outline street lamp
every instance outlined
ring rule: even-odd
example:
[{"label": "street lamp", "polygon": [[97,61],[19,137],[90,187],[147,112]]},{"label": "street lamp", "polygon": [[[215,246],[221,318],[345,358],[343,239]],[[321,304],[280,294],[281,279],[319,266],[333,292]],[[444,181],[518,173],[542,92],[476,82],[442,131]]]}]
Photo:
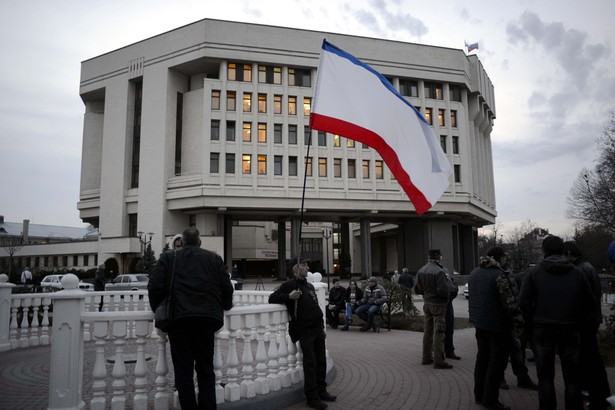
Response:
[{"label": "street lamp", "polygon": [[153,232],[146,233],[142,232],[137,232],[137,235],[139,240],[141,244],[142,262],[142,273],[146,273],[145,264],[145,251],[151,244],[152,238],[154,234]]},{"label": "street lamp", "polygon": [[322,232],[323,236],[326,241],[326,260],[324,268],[327,276],[327,281],[328,289],[330,289],[330,284],[329,263],[329,248],[328,241],[331,236],[331,228],[329,227],[323,227]]}]

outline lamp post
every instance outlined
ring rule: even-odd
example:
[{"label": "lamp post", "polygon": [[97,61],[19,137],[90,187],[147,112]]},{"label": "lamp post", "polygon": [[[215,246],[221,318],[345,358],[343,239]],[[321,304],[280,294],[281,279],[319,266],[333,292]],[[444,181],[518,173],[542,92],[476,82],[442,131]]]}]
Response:
[{"label": "lamp post", "polygon": [[141,232],[137,232],[138,238],[141,244],[142,262],[142,273],[146,273],[145,264],[145,251],[147,250],[148,246],[151,246],[152,236],[153,238],[154,233],[151,232],[146,234],[147,233]]},{"label": "lamp post", "polygon": [[330,289],[330,283],[329,262],[329,250],[328,241],[331,236],[331,228],[329,227],[323,227],[322,232],[323,236],[326,241],[326,260],[324,268],[327,276],[327,281],[328,289]]}]

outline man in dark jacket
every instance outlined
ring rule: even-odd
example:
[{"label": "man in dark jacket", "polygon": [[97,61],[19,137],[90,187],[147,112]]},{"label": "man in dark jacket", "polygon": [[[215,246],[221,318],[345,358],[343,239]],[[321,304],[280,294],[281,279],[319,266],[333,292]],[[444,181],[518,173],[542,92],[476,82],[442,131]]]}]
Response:
[{"label": "man in dark jacket", "polygon": [[[149,301],[153,311],[169,293],[171,287],[173,294],[174,320],[168,332],[175,377],[175,384],[182,409],[216,409],[215,378],[213,365],[214,343],[214,333],[223,326],[223,311],[232,308],[233,288],[221,257],[213,252],[200,248],[200,234],[196,228],[187,228],[182,234],[183,249],[162,254],[150,276],[148,285]],[[194,370],[196,370],[199,389],[198,406],[193,382]]]},{"label": "man in dark jacket", "polygon": [[[468,282],[469,298],[469,320],[475,327],[475,334],[478,349],[476,359],[474,373],[474,393],[476,402],[489,409],[497,409],[501,410],[510,409],[499,401],[499,389],[510,352],[510,333],[513,328],[513,322],[507,311],[507,307],[513,310],[516,303],[514,299],[507,301],[512,306],[504,306],[498,287],[498,280],[504,272],[502,266],[507,262],[507,256],[502,248],[497,246],[488,250],[486,257],[481,257],[479,267],[475,268],[470,274]],[[518,304],[516,308],[521,316]]]},{"label": "man in dark jacket", "polygon": [[385,289],[382,285],[378,285],[376,278],[372,276],[368,279],[368,283],[363,292],[363,296],[361,300],[360,305],[355,312],[359,318],[365,322],[365,325],[359,329],[364,332],[371,329],[375,332],[379,332],[379,326],[374,321],[375,315],[379,313],[383,305],[387,300],[387,294]]},{"label": "man in dark jacket", "polygon": [[539,404],[541,409],[556,409],[556,398],[554,382],[554,365],[556,351],[560,358],[565,387],[565,408],[570,409],[583,409],[580,391],[580,370],[579,365],[580,343],[580,328],[583,323],[592,323],[594,319],[594,301],[588,280],[582,272],[564,258],[564,245],[562,239],[556,236],[548,236],[543,240],[542,247],[545,258],[528,272],[522,284],[518,299],[522,309],[533,317],[533,330],[537,370],[539,381]]},{"label": "man in dark jacket", "polygon": [[[105,280],[104,271],[105,267],[104,265],[100,265],[96,271],[95,273],[94,284],[94,291],[105,291]],[[101,295],[100,300],[99,307],[99,311],[102,311],[104,302],[104,296]]]},{"label": "man in dark jacket", "polygon": [[444,348],[444,343],[446,319],[446,307],[450,297],[450,285],[448,284],[447,271],[441,264],[442,255],[440,250],[433,249],[429,251],[429,261],[417,272],[417,282],[415,288],[416,292],[423,295],[424,303],[423,307],[424,315],[424,330],[422,350],[422,364],[425,365],[433,364],[435,369],[450,369],[454,367],[445,361]]},{"label": "man in dark jacket", "polygon": [[328,304],[326,307],[326,314],[328,322],[332,329],[337,329],[339,324],[339,318],[340,312],[345,306],[346,289],[342,286],[339,279],[335,279],[333,283],[333,287],[329,293]]},{"label": "man in dark jacket", "polygon": [[308,405],[312,408],[325,409],[329,406],[323,401],[335,401],[337,397],[327,393],[326,374],[326,352],[323,313],[319,305],[315,289],[313,285],[307,282],[308,268],[306,261],[302,261],[297,258],[297,263],[291,268],[296,277],[283,283],[269,296],[269,303],[285,304],[290,315],[289,334],[293,343],[299,342],[303,356],[304,384],[304,392]]}]

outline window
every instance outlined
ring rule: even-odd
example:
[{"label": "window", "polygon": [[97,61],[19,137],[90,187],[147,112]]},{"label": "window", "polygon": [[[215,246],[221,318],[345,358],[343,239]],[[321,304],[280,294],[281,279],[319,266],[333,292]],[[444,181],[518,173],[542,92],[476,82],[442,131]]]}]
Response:
[{"label": "window", "polygon": [[356,178],[356,160],[354,159],[348,159],[347,165],[348,169],[348,178]]},{"label": "window", "polygon": [[445,109],[438,109],[438,122],[439,126],[444,127],[445,125]]},{"label": "window", "polygon": [[[138,216],[137,214],[129,214],[128,217],[128,236],[132,237],[136,237],[137,236]],[[76,261],[74,265],[77,265]]]},{"label": "window", "polygon": [[404,79],[400,79],[400,94],[403,96],[418,97],[418,82],[416,81]]},{"label": "window", "polygon": [[295,96],[288,96],[288,115],[296,115],[297,113],[296,109],[297,99]]},{"label": "window", "polygon": [[370,177],[370,169],[369,171],[370,161],[368,160],[362,160],[362,169],[363,179],[369,179]]},{"label": "window", "polygon": [[450,99],[453,101],[461,102],[462,101],[461,86],[457,85],[451,85],[449,86],[450,94]]},{"label": "window", "polygon": [[337,178],[341,178],[342,176],[342,162],[341,158],[334,158],[334,164],[333,162],[334,172],[334,177]]},{"label": "window", "polygon": [[258,65],[258,83],[275,84],[281,84],[282,72],[281,67],[274,66]]},{"label": "window", "polygon": [[442,100],[443,98],[442,84],[440,83],[426,82],[425,85],[425,94],[426,98]]},{"label": "window", "polygon": [[321,157],[320,156],[318,160],[319,162],[318,169],[319,177],[326,177],[327,175],[327,158]]},{"label": "window", "polygon": [[210,173],[215,174],[219,173],[219,156],[220,154],[216,152],[211,152],[210,155]]},{"label": "window", "polygon": [[267,141],[267,124],[265,123],[258,123],[258,142],[261,143],[266,143]]},{"label": "window", "polygon": [[249,122],[244,122],[243,125],[242,136],[242,140],[245,142],[250,142],[251,140],[251,134],[252,124]]},{"label": "window", "polygon": [[447,136],[445,135],[440,135],[440,142],[442,150],[445,154],[447,151],[447,147],[446,149],[447,141]]},{"label": "window", "polygon": [[243,111],[246,112],[251,112],[251,105],[252,97],[252,93],[244,92],[243,95]]},{"label": "window", "polygon": [[210,137],[212,141],[218,141],[220,137],[220,120],[211,120],[210,129]]},{"label": "window", "polygon": [[226,121],[226,140],[229,141],[235,141],[235,121]]},{"label": "window", "polygon": [[457,136],[453,136],[452,139],[452,146],[453,154],[459,154],[459,137]]},{"label": "window", "polygon": [[454,173],[455,183],[460,183],[461,181],[460,165],[459,164],[455,164],[454,167]]},{"label": "window", "polygon": [[308,176],[312,176],[312,157],[307,157],[305,160],[305,165],[306,175]]},{"label": "window", "polygon": [[429,125],[433,125],[432,112],[433,109],[431,108],[425,108],[425,118],[427,122]]},{"label": "window", "polygon": [[341,145],[340,140],[340,136],[338,135],[334,135],[333,144],[334,147],[340,147]]},{"label": "window", "polygon": [[295,156],[289,156],[289,176],[297,176],[298,174],[297,170],[298,166],[297,157]]},{"label": "window", "polygon": [[252,82],[252,67],[250,64],[246,64],[228,63],[227,68],[227,79],[230,81],[239,81]]},{"label": "window", "polygon": [[[77,255],[73,255],[73,264],[74,266],[78,266],[78,257]],[[35,264],[38,268],[39,262],[39,257],[36,257],[36,262]]]},{"label": "window", "polygon": [[311,112],[311,100],[313,100],[309,97],[304,97],[304,114],[305,116],[309,116]]},{"label": "window", "polygon": [[267,173],[267,156],[260,153],[257,157],[257,163],[258,175],[266,175]]},{"label": "window", "polygon": [[311,73],[309,69],[288,68],[288,85],[290,86],[311,87]]},{"label": "window", "polygon": [[292,124],[288,124],[288,143],[294,145],[298,144],[297,143],[297,125]]},{"label": "window", "polygon": [[274,114],[282,114],[282,95],[274,95],[274,96],[273,104]]},{"label": "window", "polygon": [[322,131],[318,131],[318,146],[326,146],[326,132]]},{"label": "window", "polygon": [[383,179],[384,177],[384,172],[383,161],[381,160],[375,160],[375,173],[376,179]]},{"label": "window", "polygon": [[347,147],[350,148],[354,148],[355,146],[355,141],[351,139],[347,139],[346,142]]},{"label": "window", "polygon": [[261,113],[266,113],[267,111],[267,95],[265,94],[258,94],[258,112]]},{"label": "window", "polygon": [[457,128],[458,126],[457,115],[457,111],[455,110],[451,110],[451,125],[453,128]]},{"label": "window", "polygon": [[225,172],[228,174],[234,174],[235,172],[235,154],[233,153],[227,153],[226,155]]},{"label": "window", "polygon": [[245,174],[251,174],[251,155],[249,154],[243,154],[242,157],[242,173]]},{"label": "window", "polygon": [[[85,266],[89,266],[89,255],[84,255],[83,258],[83,265]],[[45,265],[48,265],[47,260],[46,261]],[[46,256],[45,258],[47,258]]]},{"label": "window", "polygon": [[234,91],[227,91],[227,111],[235,111],[236,109],[236,92]]},{"label": "window", "polygon": [[134,82],[134,107],[133,118],[132,141],[132,150],[131,157],[132,155],[131,172],[131,188],[138,188],[139,184],[140,158],[141,123],[142,109],[142,91],[143,85],[142,81]]},{"label": "window", "polygon": [[220,90],[212,90],[211,97],[211,106],[212,110],[219,110],[220,108],[220,100],[221,94]]},{"label": "window", "polygon": [[370,148],[369,145],[368,145],[364,143],[362,143],[361,146],[362,149],[368,149]]},{"label": "window", "polygon": [[177,91],[176,123],[175,134],[176,134],[175,145],[175,175],[181,175],[182,166],[182,150],[183,128],[183,94]]},{"label": "window", "polygon": [[189,214],[189,218],[188,225],[190,227],[196,227],[196,215],[192,214],[190,216]]},{"label": "window", "polygon": [[282,124],[274,124],[274,143],[277,144],[282,144]]},{"label": "window", "polygon": [[282,175],[283,171],[283,166],[282,162],[283,160],[283,156],[277,155],[275,156],[274,157],[274,175]]},{"label": "window", "polygon": [[311,145],[311,130],[309,126],[304,126],[304,145]]}]

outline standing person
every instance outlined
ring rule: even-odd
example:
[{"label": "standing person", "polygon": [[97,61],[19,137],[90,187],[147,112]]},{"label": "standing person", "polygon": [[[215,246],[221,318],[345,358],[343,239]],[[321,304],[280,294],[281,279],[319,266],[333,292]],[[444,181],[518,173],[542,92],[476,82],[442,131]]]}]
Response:
[{"label": "standing person", "polygon": [[336,401],[336,396],[331,395],[327,392],[326,373],[326,352],[323,313],[319,305],[315,289],[313,285],[307,282],[308,270],[307,261],[296,258],[297,262],[292,268],[295,277],[283,283],[269,296],[269,303],[286,305],[290,317],[289,326],[289,334],[293,343],[299,342],[303,356],[304,384],[304,393],[309,407],[317,409],[325,409],[329,406],[323,401]]},{"label": "standing person", "polygon": [[26,266],[23,270],[21,274],[21,282],[24,286],[28,285],[32,283],[32,274],[28,267]]},{"label": "standing person", "polygon": [[556,399],[554,379],[555,353],[559,354],[565,386],[565,409],[583,409],[580,389],[579,355],[580,351],[580,329],[583,323],[594,323],[594,301],[589,282],[582,272],[571,263],[566,261],[563,255],[564,245],[561,238],[549,235],[542,241],[542,248],[545,258],[529,271],[523,282],[519,295],[519,301],[521,308],[533,317],[533,330],[536,360],[539,383],[539,409],[556,409]]},{"label": "standing person", "polygon": [[391,281],[394,283],[399,283],[399,279],[400,275],[398,271],[399,270],[395,270],[393,276],[392,274]]},{"label": "standing person", "polygon": [[[105,291],[105,282],[104,271],[105,267],[104,265],[100,265],[96,271],[95,273],[94,284],[94,291]],[[100,295],[99,311],[103,311],[104,296]]]},{"label": "standing person", "polygon": [[400,275],[399,280],[398,282],[400,286],[404,286],[409,289],[412,289],[414,286],[414,279],[410,273],[409,272],[408,268],[404,267],[402,270],[402,274]]},{"label": "standing person", "polygon": [[441,264],[442,254],[439,249],[429,250],[429,260],[418,272],[417,277],[416,292],[423,295],[424,326],[422,357],[422,364],[427,365],[434,364],[434,368],[439,369],[452,369],[453,366],[445,361],[444,348],[444,337],[446,321],[446,306],[449,300],[450,294],[449,286],[447,283],[446,270]]},{"label": "standing person", "polygon": [[588,280],[593,293],[595,304],[595,320],[590,323],[583,323],[580,332],[580,338],[581,348],[580,355],[582,386],[589,394],[590,409],[604,409],[606,406],[606,400],[610,395],[610,388],[604,364],[600,354],[597,339],[597,332],[602,320],[602,291],[599,277],[595,269],[587,259],[583,257],[582,252],[578,245],[575,242],[569,241],[564,243],[564,255],[566,260],[583,272]]},{"label": "standing person", "polygon": [[371,329],[375,332],[379,332],[379,326],[374,323],[374,316],[380,312],[383,303],[387,302],[387,294],[385,289],[382,285],[378,285],[376,278],[372,276],[368,279],[368,283],[363,292],[363,297],[360,305],[355,312],[359,318],[363,320],[366,324],[359,330],[363,332],[370,330]]},{"label": "standing person", "polygon": [[459,290],[452,276],[446,271],[447,285],[449,288],[450,294],[448,302],[446,306],[446,315],[445,326],[444,345],[445,357],[455,360],[459,360],[462,358],[456,355],[453,341],[454,327],[454,313],[453,302],[458,295]]},{"label": "standing person", "polygon": [[182,234],[177,234],[171,239],[169,248],[172,250],[177,250],[181,249],[182,245]]},{"label": "standing person", "polygon": [[518,311],[517,322],[521,316],[518,304],[514,298],[508,300],[506,307],[502,302],[502,296],[498,287],[498,281],[506,271],[502,268],[507,262],[507,256],[501,247],[497,246],[488,250],[487,256],[480,259],[480,265],[471,272],[468,280],[469,298],[469,320],[475,327],[475,335],[478,347],[474,371],[474,394],[476,402],[489,409],[505,410],[510,408],[499,401],[499,389],[509,357],[511,340],[510,333],[513,329],[513,321],[507,312],[507,308]]},{"label": "standing person", "polygon": [[[200,233],[196,228],[188,228],[182,232],[182,249],[162,253],[150,277],[148,285],[149,300],[153,311],[169,293],[169,281],[173,275],[174,320],[168,332],[175,377],[175,386],[178,392],[181,409],[216,409],[215,378],[213,365],[214,343],[214,333],[223,326],[223,311],[231,309],[233,288],[221,257],[215,253],[201,248]],[[196,370],[199,390],[198,406],[194,386],[194,370]]]},{"label": "standing person", "polygon": [[329,323],[332,329],[337,329],[339,324],[339,315],[341,310],[345,308],[346,289],[342,286],[339,279],[335,279],[333,283],[333,287],[329,293],[328,304],[326,307],[326,316]]},{"label": "standing person", "polygon": [[355,280],[350,280],[349,286],[346,290],[345,302],[346,308],[345,319],[345,323],[341,330],[346,332],[349,328],[349,325],[352,321],[352,315],[359,306],[363,296],[363,292],[361,288],[359,288]]}]

